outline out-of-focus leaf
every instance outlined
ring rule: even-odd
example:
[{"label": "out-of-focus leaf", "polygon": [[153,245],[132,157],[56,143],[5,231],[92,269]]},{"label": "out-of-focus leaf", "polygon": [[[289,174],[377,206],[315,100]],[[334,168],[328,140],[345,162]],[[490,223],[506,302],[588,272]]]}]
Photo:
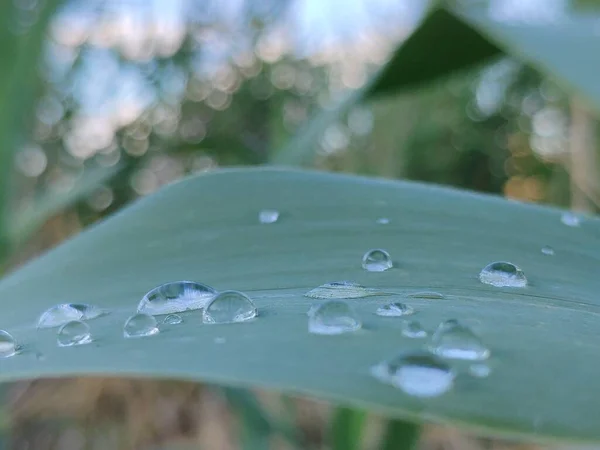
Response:
[{"label": "out-of-focus leaf", "polygon": [[9,241],[13,246],[17,245],[25,240],[50,218],[92,192],[116,174],[122,168],[119,166],[112,166],[114,167],[87,170],[75,186],[65,193],[47,192],[24,209],[16,213],[11,221],[8,235]]},{"label": "out-of-focus leaf", "polygon": [[380,450],[410,450],[414,449],[418,441],[421,427],[419,425],[399,420],[390,420],[387,425]]},{"label": "out-of-focus leaf", "polygon": [[332,446],[333,450],[360,450],[362,447],[362,434],[367,413],[363,410],[344,407],[338,407],[334,412],[332,420],[332,427],[331,432]]}]

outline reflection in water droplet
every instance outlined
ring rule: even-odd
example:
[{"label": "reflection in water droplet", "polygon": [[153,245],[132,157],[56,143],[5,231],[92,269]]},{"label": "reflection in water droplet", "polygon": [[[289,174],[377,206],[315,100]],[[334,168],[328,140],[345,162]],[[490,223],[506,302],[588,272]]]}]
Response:
[{"label": "reflection in water droplet", "polygon": [[156,319],[151,315],[143,313],[138,313],[129,317],[124,324],[123,333],[125,338],[133,338],[151,336],[159,333],[159,330]]},{"label": "reflection in water droplet", "polygon": [[441,324],[433,335],[430,346],[430,351],[435,354],[444,358],[468,360],[483,360],[488,358],[490,354],[489,349],[484,345],[479,337],[468,327],[459,323],[450,323],[447,321]]},{"label": "reflection in water droplet", "polygon": [[414,313],[414,309],[408,305],[400,302],[393,302],[381,306],[377,308],[376,313],[378,316],[395,317],[410,315]]},{"label": "reflection in water droplet", "polygon": [[523,271],[517,266],[509,262],[493,262],[484,267],[479,274],[479,278],[482,283],[498,287],[527,287],[527,279]]},{"label": "reflection in water droplet", "polygon": [[472,364],[469,368],[469,373],[473,376],[479,378],[485,378],[489,376],[491,372],[491,370],[489,366],[485,364]]},{"label": "reflection in water droplet", "polygon": [[331,300],[323,303],[317,307],[313,314],[309,316],[308,325],[309,332],[314,334],[331,335],[335,335],[352,332],[360,329],[362,325],[358,316],[351,306],[345,302],[337,300]]},{"label": "reflection in water droplet", "polygon": [[67,347],[88,344],[92,342],[92,338],[89,325],[82,321],[74,320],[63,325],[59,330],[57,334],[57,344],[61,347]]},{"label": "reflection in water droplet", "polygon": [[388,252],[382,249],[372,249],[365,253],[362,259],[362,267],[366,270],[370,272],[381,272],[390,269],[393,265],[391,257]]},{"label": "reflection in water droplet", "polygon": [[279,218],[280,213],[276,210],[261,210],[259,213],[259,222],[262,224],[271,224],[277,222]]},{"label": "reflection in water droplet", "polygon": [[566,225],[572,227],[579,227],[581,222],[579,216],[575,214],[572,212],[564,212],[561,216],[561,222]]},{"label": "reflection in water droplet", "polygon": [[552,247],[548,246],[544,246],[543,248],[542,246],[541,252],[546,255],[554,255],[554,250]]},{"label": "reflection in water droplet", "polygon": [[176,281],[163,284],[154,288],[144,295],[137,308],[137,312],[153,315],[161,315],[200,309],[204,308],[218,293],[215,289],[205,284],[189,281]]},{"label": "reflection in water droplet", "polygon": [[163,324],[172,325],[176,325],[182,323],[183,321],[182,317],[177,314],[169,314],[164,318],[163,323]]},{"label": "reflection in water droplet", "polygon": [[51,307],[43,313],[38,320],[37,328],[51,328],[60,326],[74,320],[90,320],[109,313],[108,312],[93,305],[74,303],[66,303],[64,304],[58,304]]},{"label": "reflection in water droplet", "polygon": [[436,299],[443,299],[445,298],[443,294],[433,291],[420,291],[416,292],[407,294],[407,297],[415,298]]},{"label": "reflection in water droplet", "polygon": [[382,225],[386,225],[390,223],[390,219],[389,219],[385,217],[381,217],[383,218],[378,218],[376,221],[376,223]]},{"label": "reflection in water droplet", "polygon": [[202,318],[204,323],[213,324],[238,323],[250,320],[257,316],[257,309],[251,299],[241,292],[229,290],[231,291],[224,291],[219,294],[208,304],[204,310]]},{"label": "reflection in water droplet", "polygon": [[415,352],[413,353],[403,354],[372,367],[371,374],[381,382],[393,385],[409,395],[422,398],[435,397],[448,392],[452,387],[455,375],[448,364],[436,356],[423,352]]},{"label": "reflection in water droplet", "polygon": [[402,334],[406,337],[416,339],[425,338],[428,334],[423,328],[419,321],[407,321],[402,324]]},{"label": "reflection in water droplet", "polygon": [[18,347],[16,342],[12,335],[4,330],[0,330],[0,358],[7,358],[15,355],[18,351]]},{"label": "reflection in water droplet", "polygon": [[333,282],[322,285],[304,294],[307,297],[319,299],[331,299],[354,298],[358,298],[379,295],[387,295],[384,293],[374,289],[369,289],[357,283],[349,281],[341,281],[337,282]]}]

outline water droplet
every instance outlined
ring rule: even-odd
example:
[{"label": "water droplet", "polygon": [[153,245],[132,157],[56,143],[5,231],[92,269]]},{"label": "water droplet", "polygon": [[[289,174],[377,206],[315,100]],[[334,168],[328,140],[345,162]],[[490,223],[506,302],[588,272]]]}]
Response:
[{"label": "water droplet", "polygon": [[391,257],[388,252],[382,249],[372,249],[365,253],[362,259],[362,267],[366,270],[370,272],[382,272],[392,268],[393,265]]},{"label": "water droplet", "polygon": [[378,316],[395,317],[410,315],[414,313],[414,309],[408,305],[398,302],[393,302],[381,306],[377,308],[376,313]]},{"label": "water droplet", "polygon": [[552,247],[548,246],[544,246],[543,248],[542,246],[541,252],[546,255],[554,255],[554,250]]},{"label": "water droplet", "polygon": [[63,347],[82,345],[92,342],[92,338],[89,325],[84,322],[78,320],[74,320],[66,323],[60,328],[57,334],[57,342],[58,346]]},{"label": "water droplet", "polygon": [[385,217],[381,217],[376,220],[376,223],[382,225],[386,225],[390,223],[390,219],[389,219]]},{"label": "water droplet", "polygon": [[159,333],[159,330],[156,319],[151,315],[143,313],[138,313],[129,317],[124,324],[123,333],[125,338],[131,338],[151,336]]},{"label": "water droplet", "polygon": [[579,227],[580,225],[580,220],[579,216],[572,212],[564,212],[561,216],[561,222],[566,225],[572,227]]},{"label": "water droplet", "polygon": [[444,358],[468,360],[483,360],[488,358],[490,354],[489,349],[484,345],[479,337],[468,327],[459,323],[450,323],[448,321],[441,323],[432,337],[430,347],[430,351],[439,356]]},{"label": "water droplet", "polygon": [[268,210],[261,210],[259,213],[259,222],[262,224],[271,224],[277,222],[279,218],[280,213],[276,210],[270,210],[266,209]]},{"label": "water droplet", "polygon": [[320,299],[358,298],[379,295],[385,295],[387,294],[375,289],[369,289],[357,283],[349,281],[340,281],[338,282],[333,282],[324,284],[304,294],[306,297]]},{"label": "water droplet", "polygon": [[509,262],[493,262],[484,267],[479,274],[479,278],[482,283],[498,287],[527,287],[527,279],[523,271],[519,267]]},{"label": "water droplet", "polygon": [[74,303],[65,303],[63,304],[58,304],[51,307],[47,310],[39,317],[37,325],[38,328],[51,328],[60,326],[74,320],[90,320],[109,313],[107,311],[93,305]]},{"label": "water droplet", "polygon": [[402,334],[406,337],[416,339],[423,338],[427,337],[427,332],[423,328],[419,321],[407,321],[402,324]]},{"label": "water droplet", "polygon": [[452,387],[455,375],[448,364],[436,356],[423,352],[416,352],[402,355],[374,366],[371,370],[371,374],[381,382],[393,385],[409,395],[422,398],[435,397],[448,392]]},{"label": "water droplet", "polygon": [[7,358],[15,355],[18,351],[18,347],[16,342],[12,335],[4,330],[0,330],[0,358]]},{"label": "water droplet", "polygon": [[416,292],[407,294],[407,297],[414,298],[436,299],[443,299],[445,298],[443,294],[433,291],[418,291],[420,292]]},{"label": "water droplet", "polygon": [[485,378],[489,376],[491,372],[491,370],[489,366],[485,364],[472,364],[469,368],[469,373],[473,376],[479,378]]},{"label": "water droplet", "polygon": [[171,314],[174,313],[200,309],[204,308],[218,293],[215,289],[205,284],[189,281],[177,281],[163,284],[151,290],[143,297],[138,306],[137,312],[153,315]]},{"label": "water droplet", "polygon": [[229,291],[224,291],[219,294],[208,304],[204,310],[202,318],[204,323],[215,324],[235,323],[244,322],[257,317],[257,310],[255,304],[244,294],[240,292],[231,290]]},{"label": "water droplet", "polygon": [[362,324],[358,316],[351,306],[345,302],[337,300],[331,300],[323,303],[317,307],[313,314],[309,316],[308,327],[310,333],[326,335],[336,335],[355,331],[361,328]]},{"label": "water droplet", "polygon": [[182,317],[177,314],[169,314],[164,318],[163,323],[163,324],[172,325],[176,325],[182,323],[183,321]]},{"label": "water droplet", "polygon": [[314,313],[318,308],[321,304],[322,303],[313,303],[308,310],[306,314],[310,317],[310,315],[311,317]]}]

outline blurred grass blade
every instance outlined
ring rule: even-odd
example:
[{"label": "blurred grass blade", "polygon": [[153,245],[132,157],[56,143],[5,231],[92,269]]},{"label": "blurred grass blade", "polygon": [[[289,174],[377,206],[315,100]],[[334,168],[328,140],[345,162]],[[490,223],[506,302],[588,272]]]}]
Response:
[{"label": "blurred grass blade", "polygon": [[549,21],[534,17],[498,18],[493,12],[493,3],[482,2],[461,8],[437,7],[430,12],[417,30],[399,48],[370,92],[372,96],[410,88],[420,83],[433,80],[460,69],[466,68],[503,53],[512,56],[554,78],[565,87],[578,94],[596,111],[600,111],[600,84],[597,80],[600,73],[600,58],[597,50],[600,46],[600,35],[597,31],[600,16],[596,10],[587,13],[559,12],[556,20]]},{"label": "blurred grass blade", "polygon": [[75,186],[66,192],[60,193],[49,191],[22,210],[17,213],[12,221],[9,231],[9,241],[12,246],[19,245],[29,237],[50,218],[72,205],[84,197],[91,194],[102,184],[106,182],[116,174],[121,169],[120,165],[108,168],[87,169]]},{"label": "blurred grass blade", "polygon": [[[596,400],[600,395],[599,363],[597,353],[600,278],[597,273],[600,244],[600,219],[583,217],[579,228],[563,225],[560,210],[429,185],[305,171],[260,168],[216,171],[174,183],[145,198],[0,280],[0,328],[14,334],[25,350],[22,354],[1,360],[0,381],[28,378],[86,375],[101,375],[182,378],[240,388],[252,387],[309,396],[416,423],[431,421],[509,437],[600,442]],[[363,323],[362,330],[339,336],[322,336],[308,333],[306,313],[313,301],[303,295],[312,288],[336,280],[351,280],[371,288],[404,296],[416,291],[433,290],[446,296],[440,300],[409,297],[422,325],[430,330],[451,317],[470,325],[491,350],[490,375],[486,379],[458,375],[452,388],[436,398],[421,398],[377,380],[369,374],[373,365],[403,352],[422,351],[423,341],[399,336],[399,321],[373,314],[389,297],[348,298]],[[166,281],[193,279],[220,290],[233,289],[247,293],[257,306],[260,316],[248,323],[201,325],[197,312],[186,313],[183,323],[144,339],[123,339],[123,325],[148,290]],[[57,347],[55,329],[35,329],[36,318],[51,305],[68,302],[88,302],[111,312],[89,322],[95,343],[71,348]],[[477,275],[487,263],[506,260],[523,268],[530,283],[524,288],[498,288],[480,283]],[[366,272],[360,264],[363,253],[374,246],[383,246],[399,264],[384,273]],[[258,430],[247,445],[262,445],[278,421],[246,411],[247,429]],[[259,224],[257,212],[267,207],[282,211],[277,224]],[[233,399],[252,412],[256,403],[242,392]],[[542,254],[541,248],[548,245],[556,249],[553,256]],[[375,223],[383,215],[391,220],[386,226]],[[43,361],[33,357],[35,351],[45,355]]]},{"label": "blurred grass blade", "polygon": [[421,427],[419,425],[399,420],[390,420],[387,425],[380,450],[410,450],[415,449],[419,439]]},{"label": "blurred grass blade", "polygon": [[440,7],[431,10],[417,29],[401,44],[385,67],[370,91],[369,95],[378,95],[391,93],[397,90],[412,88],[462,69],[472,66],[501,53],[497,46],[481,36],[477,31],[468,26],[451,12]]},{"label": "blurred grass blade", "polygon": [[346,407],[339,407],[334,410],[332,420],[331,437],[333,450],[360,450],[362,447],[362,436],[367,415],[365,411]]},{"label": "blurred grass blade", "polygon": [[33,108],[39,73],[39,63],[41,58],[46,31],[52,14],[61,2],[61,0],[48,0],[40,3],[37,20],[24,34],[16,29],[23,26],[16,17],[17,2],[5,1],[0,8],[0,51],[2,55],[2,63],[0,69],[0,257],[5,256],[8,248],[10,186],[12,181],[13,157],[19,146],[23,142],[28,115]]}]

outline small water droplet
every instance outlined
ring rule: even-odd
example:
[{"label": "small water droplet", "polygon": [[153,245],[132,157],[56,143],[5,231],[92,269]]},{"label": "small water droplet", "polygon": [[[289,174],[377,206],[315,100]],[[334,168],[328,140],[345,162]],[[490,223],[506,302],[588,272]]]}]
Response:
[{"label": "small water droplet", "polygon": [[561,216],[561,222],[565,225],[569,226],[570,227],[579,227],[581,222],[579,216],[572,212],[564,212]]},{"label": "small water droplet", "polygon": [[123,332],[124,338],[133,338],[151,336],[159,333],[159,330],[156,319],[151,315],[143,313],[138,313],[129,317],[124,324]]},{"label": "small water droplet", "polygon": [[226,338],[222,337],[218,337],[214,338],[214,343],[217,344],[225,344],[226,342]]},{"label": "small water droplet", "polygon": [[416,292],[407,294],[407,297],[414,298],[436,299],[443,299],[445,298],[443,294],[433,291],[420,291]]},{"label": "small water droplet", "polygon": [[541,252],[546,255],[554,255],[554,250],[552,247],[548,246],[545,246],[541,248]]},{"label": "small water droplet", "polygon": [[479,278],[482,283],[498,287],[527,287],[527,279],[523,271],[519,267],[512,263],[508,262],[493,262],[484,267],[479,274]]},{"label": "small water droplet", "polygon": [[415,352],[413,353],[403,354],[372,367],[371,374],[381,382],[393,385],[409,395],[422,398],[436,397],[447,392],[452,388],[455,375],[448,364],[440,358],[425,352]]},{"label": "small water droplet", "polygon": [[359,298],[377,295],[386,295],[386,294],[375,289],[369,289],[357,283],[349,281],[338,281],[324,284],[304,294],[306,297],[320,299],[331,299],[354,298]]},{"label": "small water droplet", "polygon": [[385,217],[381,217],[376,220],[376,223],[382,225],[386,225],[390,223],[390,219]]},{"label": "small water droplet", "polygon": [[11,334],[3,330],[0,330],[0,358],[7,358],[13,356],[18,353],[18,346],[15,340]]},{"label": "small water droplet", "polygon": [[314,334],[331,335],[336,335],[355,331],[360,329],[362,325],[358,316],[351,306],[345,302],[337,300],[331,300],[323,303],[317,307],[313,314],[309,316],[308,325],[309,332]]},{"label": "small water droplet", "polygon": [[419,321],[407,321],[402,324],[402,334],[406,337],[414,339],[418,339],[427,337],[427,332],[423,328]]},{"label": "small water droplet", "polygon": [[432,337],[430,348],[431,352],[443,358],[469,360],[483,360],[488,358],[490,354],[489,349],[484,345],[479,337],[468,327],[459,323],[450,323],[446,321],[440,324]]},{"label": "small water droplet", "polygon": [[153,315],[171,314],[174,313],[200,309],[204,308],[208,302],[214,298],[218,292],[213,288],[204,284],[191,281],[176,281],[163,284],[154,288],[144,295],[137,308],[137,312]]},{"label": "small water droplet", "polygon": [[489,376],[491,372],[491,370],[489,366],[485,364],[472,364],[469,368],[469,373],[473,376],[479,378],[485,378]]},{"label": "small water droplet", "polygon": [[377,307],[376,314],[380,316],[392,317],[396,317],[410,315],[414,313],[414,309],[408,305],[398,302],[393,302]]},{"label": "small water droplet", "polygon": [[45,354],[39,351],[38,350],[35,354],[35,356],[36,360],[41,361],[47,360]]},{"label": "small water droplet", "polygon": [[63,347],[82,345],[88,344],[92,342],[92,338],[89,325],[84,322],[78,320],[74,320],[66,323],[60,328],[57,334],[57,342],[58,346]]},{"label": "small water droplet", "polygon": [[182,323],[183,321],[182,317],[177,314],[169,314],[164,318],[163,323],[163,324],[172,325],[176,325]]},{"label": "small water droplet", "polygon": [[204,310],[202,318],[204,323],[213,324],[238,323],[250,320],[257,316],[257,310],[255,305],[249,297],[239,291],[224,291],[219,294],[208,304]]},{"label": "small water droplet", "polygon": [[259,222],[262,224],[271,224],[277,222],[279,218],[280,213],[276,210],[272,210],[264,209],[266,210],[261,210],[259,213]]},{"label": "small water droplet", "polygon": [[370,272],[382,272],[392,268],[393,264],[390,254],[386,251],[382,249],[372,249],[365,253],[362,259],[362,267],[366,270]]},{"label": "small water droplet", "polygon": [[93,305],[74,303],[64,303],[55,305],[46,310],[38,319],[37,328],[51,328],[60,326],[74,320],[90,320],[109,313],[107,311]]}]

